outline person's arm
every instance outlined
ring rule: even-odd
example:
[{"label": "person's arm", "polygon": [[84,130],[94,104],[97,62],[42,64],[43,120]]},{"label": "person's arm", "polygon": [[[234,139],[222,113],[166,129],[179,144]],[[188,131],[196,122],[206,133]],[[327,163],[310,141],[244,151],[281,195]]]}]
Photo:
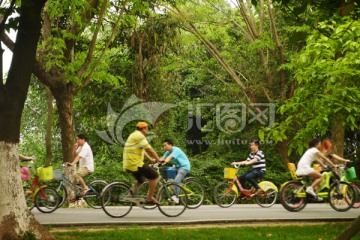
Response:
[{"label": "person's arm", "polygon": [[79,162],[81,157],[78,155],[77,155],[74,160],[70,163],[67,164],[70,165],[72,166],[78,163]]},{"label": "person's arm", "polygon": [[154,161],[146,151],[145,150],[144,155],[145,159],[149,160],[150,161]]},{"label": "person's arm", "polygon": [[244,161],[236,162],[232,162],[231,165],[237,165],[241,166],[246,164],[247,161],[246,160]]},{"label": "person's arm", "polygon": [[148,148],[146,149],[145,149],[147,153],[155,158],[155,160],[151,158],[149,160],[153,162],[161,161],[160,160],[160,159],[156,152],[152,148]]},{"label": "person's arm", "polygon": [[19,154],[19,159],[22,161],[30,161],[35,160],[35,157],[31,157],[25,156],[21,154]]},{"label": "person's arm", "polygon": [[173,157],[171,155],[167,156],[165,159],[164,157],[164,162],[165,164],[170,162],[171,161]]},{"label": "person's arm", "polygon": [[[331,165],[331,166],[335,168],[336,166],[330,161],[332,160],[329,160],[324,154],[323,155],[320,151],[315,154],[320,158],[323,159]],[[320,162],[319,160],[318,162]]]},{"label": "person's arm", "polygon": [[331,157],[332,157],[336,159],[337,160],[346,162],[350,162],[350,160],[346,159],[343,158],[333,153],[332,152]]},{"label": "person's arm", "polygon": [[73,152],[73,156],[76,157],[78,155],[77,150],[79,146],[78,147],[78,143],[75,143],[74,145]]},{"label": "person's arm", "polygon": [[321,159],[317,158],[316,157],[316,161],[320,164],[323,169],[326,169],[327,167],[323,162]]}]

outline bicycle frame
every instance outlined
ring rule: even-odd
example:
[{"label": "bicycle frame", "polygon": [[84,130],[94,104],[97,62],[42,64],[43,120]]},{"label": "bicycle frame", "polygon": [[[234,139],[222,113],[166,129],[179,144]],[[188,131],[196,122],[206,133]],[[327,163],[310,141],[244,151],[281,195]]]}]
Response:
[{"label": "bicycle frame", "polygon": [[[75,184],[64,174],[66,173],[62,173],[62,175],[59,186],[55,189],[58,190],[60,189],[62,185],[65,186],[66,189],[70,188],[76,194],[83,189],[82,188],[82,187]],[[99,193],[90,185],[87,186],[92,190],[88,192],[90,192],[90,194],[87,194],[80,197],[84,198],[95,197],[99,195],[101,193]],[[94,194],[91,194],[92,193]]]},{"label": "bicycle frame", "polygon": [[46,194],[45,196],[43,189],[45,187],[47,187],[47,185],[41,185],[39,179],[38,175],[34,175],[36,176],[32,179],[30,188],[28,193],[25,193],[25,199],[26,199],[31,196],[31,200],[34,202],[35,197],[37,193],[37,192],[41,191],[42,196],[45,198],[46,198]]},{"label": "bicycle frame", "polygon": [[[247,197],[250,197],[255,191],[254,187],[252,185],[251,189],[245,189],[241,184],[237,177],[237,175],[239,168],[236,168],[236,172],[235,176],[232,180],[228,180],[229,184],[231,184],[231,185],[228,192],[233,191],[236,193],[236,197],[240,196],[239,195],[239,193],[238,188],[241,192],[241,193]],[[276,185],[269,181],[260,181],[262,182],[258,183],[259,187],[264,191],[264,193],[260,193],[259,196],[267,195],[266,194],[265,192],[269,189],[275,189],[277,193],[278,191],[278,187],[277,189]]]}]

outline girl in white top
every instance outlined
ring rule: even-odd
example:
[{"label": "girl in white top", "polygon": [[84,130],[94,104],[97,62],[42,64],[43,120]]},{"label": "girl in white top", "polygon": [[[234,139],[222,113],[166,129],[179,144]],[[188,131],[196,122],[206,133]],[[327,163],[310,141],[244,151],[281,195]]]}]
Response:
[{"label": "girl in white top", "polygon": [[306,192],[315,197],[321,202],[322,198],[318,197],[314,191],[314,189],[322,180],[322,174],[321,174],[312,168],[311,169],[311,165],[314,161],[318,161],[322,166],[324,166],[323,162],[319,159],[322,159],[329,163],[330,166],[336,167],[331,161],[320,152],[321,144],[321,140],[317,138],[310,141],[309,146],[310,147],[303,155],[298,163],[297,167],[296,174],[300,176],[307,176],[314,179],[313,183],[306,190]]}]

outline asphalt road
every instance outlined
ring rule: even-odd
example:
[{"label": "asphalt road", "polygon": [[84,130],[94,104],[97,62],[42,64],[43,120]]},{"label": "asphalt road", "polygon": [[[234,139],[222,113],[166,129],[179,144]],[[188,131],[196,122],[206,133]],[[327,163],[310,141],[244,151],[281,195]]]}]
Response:
[{"label": "asphalt road", "polygon": [[308,204],[305,209],[299,212],[290,212],[285,210],[279,203],[269,208],[263,208],[255,204],[237,204],[227,208],[221,208],[216,205],[201,206],[199,209],[187,209],[181,216],[175,217],[165,217],[158,209],[146,210],[135,206],[128,215],[122,218],[112,218],[105,214],[102,209],[93,209],[89,208],[77,209],[61,208],[52,213],[46,214],[40,212],[36,209],[33,209],[32,212],[37,220],[44,225],[50,225],[54,227],[59,226],[82,226],[121,225],[157,225],[180,224],[226,223],[234,223],[273,222],[283,222],[287,221],[304,222],[324,221],[328,222],[345,221],[352,221],[360,215],[360,209],[351,209],[346,212],[338,212],[332,209],[329,204]]}]

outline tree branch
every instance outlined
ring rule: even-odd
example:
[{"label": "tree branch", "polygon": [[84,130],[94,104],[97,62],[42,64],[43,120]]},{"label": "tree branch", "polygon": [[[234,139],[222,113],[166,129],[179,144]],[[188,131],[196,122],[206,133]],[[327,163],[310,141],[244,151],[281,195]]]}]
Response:
[{"label": "tree branch", "polygon": [[106,10],[107,2],[109,1],[105,0],[104,1],[100,11],[98,19],[96,28],[94,33],[92,39],[88,52],[87,56],[83,64],[76,74],[76,76],[80,79],[87,69],[90,63],[93,56],[99,31],[100,31],[103,20],[104,15]]},{"label": "tree branch", "polygon": [[91,77],[95,71],[95,70],[99,64],[105,54],[105,53],[112,42],[118,29],[123,12],[126,6],[126,2],[128,1],[124,1],[118,17],[116,22],[115,22],[113,30],[110,37],[109,38],[99,57],[98,57],[89,74],[84,78],[83,82],[83,86],[86,86],[89,82]]}]

